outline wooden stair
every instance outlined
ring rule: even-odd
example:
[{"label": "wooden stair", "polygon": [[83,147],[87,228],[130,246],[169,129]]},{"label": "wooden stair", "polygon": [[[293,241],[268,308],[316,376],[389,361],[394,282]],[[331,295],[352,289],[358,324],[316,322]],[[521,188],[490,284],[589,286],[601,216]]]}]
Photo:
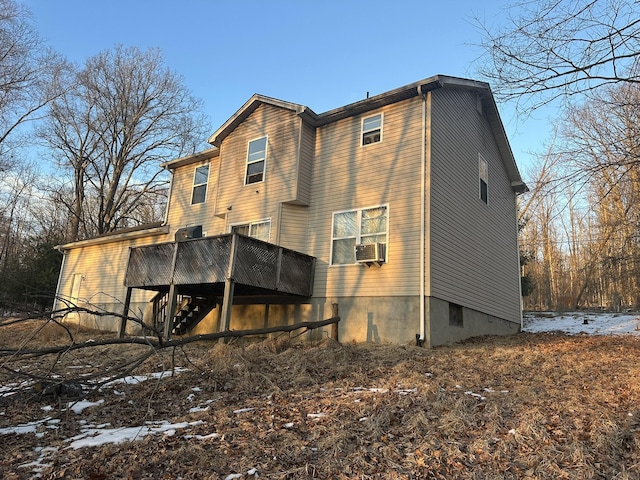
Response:
[{"label": "wooden stair", "polygon": [[187,296],[182,299],[173,318],[173,327],[172,334],[181,335],[197,325],[216,305],[208,299],[203,297],[195,297]]},{"label": "wooden stair", "polygon": [[[216,303],[212,300],[205,297],[182,295],[178,296],[178,305],[173,316],[171,335],[181,335],[186,333],[204,319],[211,310],[216,307]],[[164,326],[168,301],[168,295],[165,293],[158,293],[152,300],[154,305],[153,310],[153,325],[157,332],[164,332]]]}]

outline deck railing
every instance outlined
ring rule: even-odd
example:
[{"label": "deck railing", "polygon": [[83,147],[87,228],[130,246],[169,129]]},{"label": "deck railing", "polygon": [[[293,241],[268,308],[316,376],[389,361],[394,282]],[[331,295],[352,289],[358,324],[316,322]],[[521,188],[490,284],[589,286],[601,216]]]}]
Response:
[{"label": "deck railing", "polygon": [[130,254],[125,280],[125,287],[161,290],[169,286],[200,285],[223,283],[231,278],[236,284],[262,288],[278,293],[306,296],[311,296],[312,292],[315,258],[311,256],[239,234],[228,234],[217,236],[132,248]]}]

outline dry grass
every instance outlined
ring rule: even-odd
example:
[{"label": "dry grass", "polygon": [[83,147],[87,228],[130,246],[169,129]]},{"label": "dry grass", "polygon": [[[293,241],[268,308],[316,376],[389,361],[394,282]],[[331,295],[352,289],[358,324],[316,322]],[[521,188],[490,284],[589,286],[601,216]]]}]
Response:
[{"label": "dry grass", "polygon": [[[384,479],[525,479],[640,478],[640,339],[636,337],[600,337],[520,334],[504,338],[489,337],[431,350],[408,346],[338,344],[329,340],[313,345],[294,344],[286,339],[230,345],[200,343],[156,353],[134,372],[138,374],[179,366],[190,369],[171,378],[118,387],[119,393],[89,392],[88,400],[105,399],[102,405],[77,415],[58,407],[59,427],[38,438],[35,434],[3,435],[0,469],[3,478],[31,478],[32,470],[18,466],[38,459],[37,447],[59,447],[41,478],[108,478],[223,479],[232,473],[245,473],[254,467],[261,478]],[[66,376],[103,372],[141,352],[145,347],[99,347],[54,358],[0,360],[4,364],[40,374],[51,371]],[[170,435],[153,435],[124,444],[70,450],[66,441],[80,430],[80,421],[115,426],[143,425],[145,421],[204,422]],[[0,398],[0,428],[45,417],[41,407],[55,402],[28,392]],[[0,347],[19,344],[34,324],[0,328]],[[63,342],[68,338],[62,328],[48,325],[30,344]],[[0,373],[3,385],[17,380],[5,373]],[[207,410],[189,414],[190,407],[209,405]],[[96,332],[73,332],[77,335],[96,336]],[[218,434],[202,440],[193,436]]]}]

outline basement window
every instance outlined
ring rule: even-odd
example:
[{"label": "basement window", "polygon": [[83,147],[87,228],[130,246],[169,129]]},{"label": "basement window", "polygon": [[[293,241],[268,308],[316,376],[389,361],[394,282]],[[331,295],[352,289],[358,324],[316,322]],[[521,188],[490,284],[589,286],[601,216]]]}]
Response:
[{"label": "basement window", "polygon": [[463,307],[459,305],[453,303],[449,303],[449,325],[457,327],[463,327]]},{"label": "basement window", "polygon": [[206,199],[207,188],[209,173],[209,164],[200,166],[195,169],[193,185],[191,205],[195,204],[204,203]]},{"label": "basement window", "polygon": [[364,118],[362,121],[362,145],[368,145],[374,143],[380,142],[382,138],[382,124],[383,118],[382,114],[378,114],[370,117]]}]

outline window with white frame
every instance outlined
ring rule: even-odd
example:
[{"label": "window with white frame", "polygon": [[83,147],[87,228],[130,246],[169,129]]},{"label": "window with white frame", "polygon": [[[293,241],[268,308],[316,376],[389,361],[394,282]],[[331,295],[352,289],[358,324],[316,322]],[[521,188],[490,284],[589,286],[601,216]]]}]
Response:
[{"label": "window with white frame", "polygon": [[331,265],[355,264],[355,248],[356,244],[382,243],[386,244],[388,236],[388,205],[380,206],[361,209],[337,212],[333,213],[332,230]]},{"label": "window with white frame", "polygon": [[261,240],[269,242],[270,238],[270,231],[271,223],[270,219],[252,222],[232,225],[231,229],[232,233],[237,233]]},{"label": "window with white frame", "polygon": [[195,204],[204,203],[206,200],[207,189],[209,174],[209,164],[203,165],[196,168],[194,174],[193,186],[191,204]]},{"label": "window with white frame", "polygon": [[488,202],[488,164],[484,158],[479,153],[479,197],[486,205]]},{"label": "window with white frame", "polygon": [[248,147],[245,181],[245,185],[264,181],[266,158],[267,138],[266,136],[249,142]]},{"label": "window with white frame", "polygon": [[378,114],[370,117],[363,118],[362,123],[362,145],[368,145],[373,143],[380,142],[382,138],[382,128],[383,118],[382,114]]}]

